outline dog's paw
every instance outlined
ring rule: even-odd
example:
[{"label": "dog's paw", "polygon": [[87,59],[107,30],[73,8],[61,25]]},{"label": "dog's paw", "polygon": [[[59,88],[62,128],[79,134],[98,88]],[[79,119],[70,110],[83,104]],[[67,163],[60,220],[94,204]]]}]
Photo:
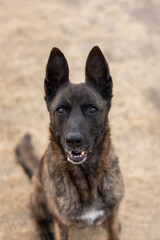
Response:
[{"label": "dog's paw", "polygon": [[39,233],[40,239],[41,240],[54,240],[54,237],[50,229],[49,223],[50,223],[49,219],[47,222],[47,220],[44,220],[36,222],[38,223],[37,227],[39,228],[37,229]]},{"label": "dog's paw", "polygon": [[40,240],[54,240],[54,238],[51,232],[47,231],[49,232],[44,232],[40,234]]}]

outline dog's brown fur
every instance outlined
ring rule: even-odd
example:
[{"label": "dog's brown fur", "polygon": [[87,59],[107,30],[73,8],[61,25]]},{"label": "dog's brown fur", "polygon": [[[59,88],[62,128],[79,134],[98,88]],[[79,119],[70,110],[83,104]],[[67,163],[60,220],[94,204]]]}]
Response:
[{"label": "dog's brown fur", "polygon": [[[45,83],[46,100],[51,119],[50,130],[51,141],[44,155],[39,163],[34,154],[31,145],[29,135],[25,136],[23,140],[16,149],[17,156],[20,164],[24,167],[25,171],[31,176],[36,166],[39,166],[32,179],[34,186],[34,190],[31,199],[31,205],[40,233],[41,239],[49,240],[55,238],[55,240],[67,240],[69,235],[69,226],[76,225],[77,227],[96,226],[100,223],[104,225],[108,231],[108,240],[119,240],[118,227],[118,211],[120,202],[123,196],[124,189],[122,176],[119,168],[118,159],[115,155],[112,146],[110,136],[110,128],[108,122],[108,113],[111,105],[112,89],[112,84],[108,66],[99,48],[95,47],[89,55],[86,66],[86,79],[87,83],[78,85],[68,83],[68,65],[62,53],[57,49],[53,48],[48,62]],[[87,160],[81,164],[76,164],[67,161],[66,155],[68,148],[65,141],[65,137],[69,128],[72,129],[73,125],[76,126],[77,131],[81,132],[82,126],[85,131],[91,130],[86,135],[87,139],[93,138],[93,143],[87,153]],[[76,109],[69,114],[74,116],[65,118],[65,124],[60,125],[59,121],[64,122],[55,115],[55,111],[57,104],[62,101],[64,95],[67,95],[67,103],[69,106],[73,105],[73,100],[77,101],[76,106],[80,105],[83,113],[82,106],[86,105],[89,98],[94,99],[99,107],[99,113],[93,117],[81,113]],[[92,221],[85,215],[91,210],[104,211]],[[54,223],[54,234],[51,233],[49,224]],[[84,116],[89,120],[89,127],[85,125]],[[26,150],[28,153],[29,162],[26,158]],[[63,130],[58,138],[58,132],[63,129]],[[49,75],[53,75],[51,81]],[[93,78],[96,83],[92,84]],[[98,120],[98,114],[100,114],[100,118]],[[77,124],[75,125],[75,118]],[[100,82],[99,86],[97,81]]]}]

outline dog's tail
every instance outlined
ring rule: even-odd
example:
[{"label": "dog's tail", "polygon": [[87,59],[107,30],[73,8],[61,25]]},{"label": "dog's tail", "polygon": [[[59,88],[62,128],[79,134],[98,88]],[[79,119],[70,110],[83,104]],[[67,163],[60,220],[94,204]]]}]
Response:
[{"label": "dog's tail", "polygon": [[22,139],[16,148],[15,151],[17,159],[17,162],[21,165],[28,176],[29,178],[33,178],[32,177],[38,165],[39,161],[36,155],[35,155],[33,146],[31,141],[31,137],[30,134],[26,134]]}]

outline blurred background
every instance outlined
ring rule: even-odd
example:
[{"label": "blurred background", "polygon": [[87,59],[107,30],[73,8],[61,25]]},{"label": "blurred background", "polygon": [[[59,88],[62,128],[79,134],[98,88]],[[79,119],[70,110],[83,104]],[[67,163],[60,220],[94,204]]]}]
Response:
[{"label": "blurred background", "polygon": [[[46,62],[50,51],[53,46],[59,47],[66,57],[69,63],[71,81],[76,83],[84,81],[84,69],[87,56],[93,46],[97,45],[101,48],[109,63],[114,84],[114,97],[110,117],[113,144],[119,158],[124,177],[126,189],[125,196],[122,204],[120,217],[122,224],[121,240],[160,240],[160,60],[160,0],[154,0],[120,0],[116,1],[108,0],[45,0],[22,0],[0,0],[0,47],[1,51],[0,58],[0,240],[29,240],[38,239],[34,224],[28,207],[29,197],[32,187],[22,169],[16,162],[14,152],[15,146],[26,132],[31,132],[36,151],[39,157],[43,154],[49,139],[48,127],[49,119],[44,100],[43,79],[44,79]],[[83,239],[87,240],[106,239],[106,233],[103,228],[78,231],[72,228],[71,240]]]}]

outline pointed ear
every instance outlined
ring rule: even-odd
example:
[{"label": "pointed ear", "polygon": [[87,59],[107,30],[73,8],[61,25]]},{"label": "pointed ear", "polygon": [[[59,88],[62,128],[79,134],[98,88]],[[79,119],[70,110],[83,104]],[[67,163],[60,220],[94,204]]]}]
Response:
[{"label": "pointed ear", "polygon": [[64,56],[62,52],[57,48],[53,48],[51,51],[46,68],[46,74],[44,83],[45,93],[45,99],[46,101],[50,101],[55,95],[59,87],[68,82],[69,82],[69,70],[68,66],[67,61]]},{"label": "pointed ear", "polygon": [[98,46],[95,46],[90,52],[87,59],[86,64],[85,74],[86,76],[86,82],[91,83],[100,93],[103,98],[107,100],[108,106],[108,108],[110,108],[112,95],[112,79],[110,75],[110,72],[109,67],[105,58],[103,54]]}]

